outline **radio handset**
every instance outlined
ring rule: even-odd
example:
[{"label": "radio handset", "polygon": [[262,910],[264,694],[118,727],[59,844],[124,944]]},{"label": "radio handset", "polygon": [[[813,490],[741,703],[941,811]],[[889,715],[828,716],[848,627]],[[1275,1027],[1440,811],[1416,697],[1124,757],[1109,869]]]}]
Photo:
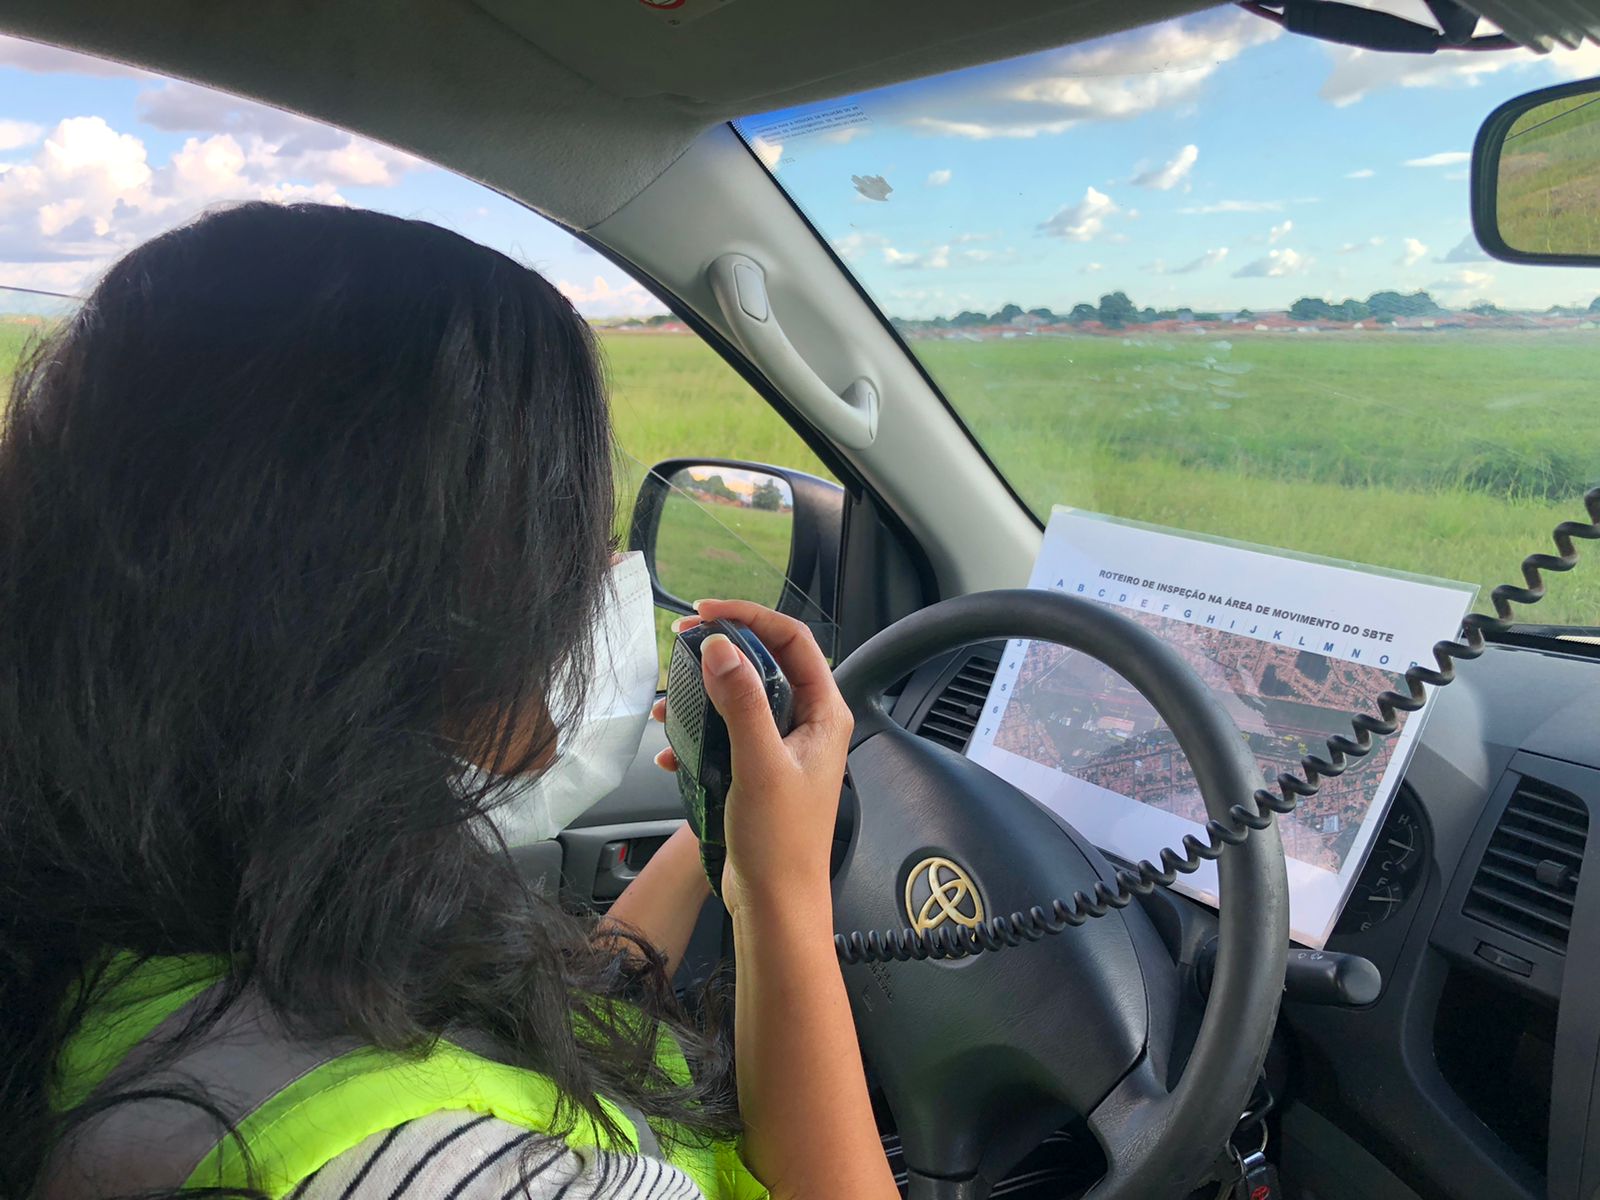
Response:
[{"label": "radio handset", "polygon": [[726,859],[724,812],[732,780],[731,749],[727,726],[706,693],[701,658],[703,644],[711,634],[724,634],[756,669],[780,735],[786,735],[793,727],[793,693],[774,657],[748,627],[729,620],[712,620],[688,629],[677,637],[668,667],[666,736],[678,760],[677,778],[686,816],[699,841],[701,860],[713,892],[721,899],[722,870]]}]

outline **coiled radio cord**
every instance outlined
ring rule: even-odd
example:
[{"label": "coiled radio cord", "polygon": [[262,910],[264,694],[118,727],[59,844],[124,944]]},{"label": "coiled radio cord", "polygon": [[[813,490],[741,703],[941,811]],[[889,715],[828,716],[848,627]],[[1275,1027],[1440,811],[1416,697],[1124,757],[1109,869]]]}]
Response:
[{"label": "coiled radio cord", "polygon": [[1456,678],[1455,662],[1480,658],[1486,646],[1486,634],[1506,631],[1513,615],[1512,605],[1534,605],[1546,596],[1543,572],[1569,572],[1579,558],[1575,539],[1600,540],[1600,486],[1584,494],[1589,522],[1563,521],[1552,533],[1558,554],[1532,553],[1520,564],[1525,585],[1501,584],[1490,593],[1495,616],[1472,612],[1464,617],[1456,639],[1437,642],[1433,648],[1437,670],[1417,664],[1404,671],[1408,694],[1386,689],[1374,699],[1380,716],[1361,711],[1351,715],[1354,738],[1336,734],[1327,740],[1327,758],[1309,754],[1301,759],[1302,774],[1279,773],[1276,792],[1263,788],[1253,792],[1257,812],[1237,803],[1230,808],[1228,821],[1207,820],[1204,840],[1192,834],[1182,838],[1182,850],[1161,849],[1159,866],[1147,860],[1115,872],[1116,887],[1098,881],[1091,894],[1076,891],[1070,900],[1056,899],[1021,912],[986,919],[974,927],[943,925],[931,931],[892,930],[835,934],[837,957],[845,964],[969,957],[1041,939],[1126,907],[1129,903],[1221,856],[1227,846],[1241,844],[1252,831],[1266,828],[1276,816],[1292,813],[1302,799],[1317,794],[1322,779],[1341,776],[1352,761],[1370,754],[1376,736],[1391,736],[1399,727],[1398,713],[1421,710],[1426,700],[1425,686],[1444,687]]}]

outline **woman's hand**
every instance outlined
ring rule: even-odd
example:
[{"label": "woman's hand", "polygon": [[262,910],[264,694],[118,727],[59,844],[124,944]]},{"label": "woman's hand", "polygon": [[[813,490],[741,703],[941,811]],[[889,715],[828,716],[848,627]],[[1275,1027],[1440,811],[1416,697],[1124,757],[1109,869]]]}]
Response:
[{"label": "woman's hand", "polygon": [[[702,600],[696,606],[698,615],[675,622],[675,632],[705,621],[730,618],[749,627],[774,656],[794,691],[794,726],[788,736],[780,738],[756,670],[728,638],[714,634],[701,645],[702,667],[708,695],[728,726],[732,753],[732,782],[725,814],[726,863],[722,878],[724,903],[735,916],[748,906],[765,909],[778,904],[827,905],[832,838],[853,720],[812,633],[802,622],[746,601]],[[677,769],[670,749],[656,759],[664,768]],[[658,701],[656,715],[664,718],[665,701]]]},{"label": "woman's hand", "polygon": [[700,859],[698,841],[686,824],[667,839],[624,890],[598,924],[599,937],[603,938],[618,925],[630,930],[652,945],[663,957],[666,975],[671,979],[680,964],[710,890]]},{"label": "woman's hand", "polygon": [[[699,620],[732,619],[751,628],[777,660],[793,689],[795,725],[789,736],[780,738],[756,671],[728,639],[711,637],[701,645],[704,680],[712,702],[728,725],[732,750],[732,784],[725,815],[724,899],[732,915],[738,979],[735,995],[735,1034],[744,1159],[776,1200],[837,1196],[860,1200],[898,1200],[898,1190],[879,1141],[833,937],[829,867],[840,790],[853,722],[824,657],[804,624],[749,602],[704,600],[674,628],[687,628]],[[669,750],[657,761],[677,769]]]}]

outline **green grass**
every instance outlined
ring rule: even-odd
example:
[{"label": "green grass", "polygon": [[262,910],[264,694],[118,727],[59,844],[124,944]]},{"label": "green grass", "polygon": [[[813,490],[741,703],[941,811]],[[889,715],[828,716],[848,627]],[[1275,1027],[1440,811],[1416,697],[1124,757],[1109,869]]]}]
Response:
[{"label": "green grass", "polygon": [[793,522],[793,514],[703,503],[674,494],[664,505],[656,545],[659,576],[663,587],[687,601],[708,597],[737,597],[775,604],[780,597],[788,564]]},{"label": "green grass", "polygon": [[[782,594],[789,557],[793,520],[792,512],[780,513],[700,502],[675,494],[664,505],[656,543],[657,572],[663,587],[687,602],[709,597],[747,599],[775,606]],[[676,615],[657,610],[657,639],[664,679],[671,646],[670,624]]]},{"label": "green grass", "polygon": [[38,329],[37,325],[27,320],[0,318],[0,387],[7,386],[14,366],[31,339]]},{"label": "green grass", "polygon": [[[1600,444],[1591,393],[1600,332],[1428,332],[1240,335],[1236,336],[1021,338],[1010,341],[920,341],[914,344],[1022,494],[1043,515],[1057,502],[1200,532],[1491,586],[1516,579],[1523,555],[1546,547],[1555,522],[1581,516],[1583,488],[1600,481]],[[668,457],[738,457],[826,473],[791,429],[714,354],[694,338],[668,335],[605,334],[618,438],[631,458],[647,465]],[[684,501],[662,543],[690,573],[686,591],[767,597],[785,556],[776,527],[784,518]],[[1573,574],[1554,580],[1548,601],[1524,613],[1539,622],[1600,625],[1600,555],[1590,554]],[[22,340],[0,322],[0,376]]]},{"label": "green grass", "polygon": [[[1184,529],[1480,584],[1483,588],[1518,579],[1521,557],[1549,546],[1549,531],[1559,520],[1582,517],[1581,493],[1600,480],[1600,448],[1590,382],[1600,350],[1600,332],[1397,332],[1361,333],[1041,338],[1007,341],[918,341],[915,347],[1025,498],[1043,515],[1057,502]],[[1551,586],[1550,597],[1526,618],[1551,623],[1600,624],[1600,557]]]},{"label": "green grass", "polygon": [[607,333],[601,336],[612,390],[613,418],[623,450],[643,469],[669,457],[730,457],[782,465],[831,479],[831,475],[792,430],[727,364],[696,338],[682,335]]},{"label": "green grass", "polygon": [[1600,254],[1600,105],[1593,94],[1582,94],[1540,105],[1517,118],[1504,139],[1498,173],[1497,222],[1502,239],[1513,249],[1554,254]]}]

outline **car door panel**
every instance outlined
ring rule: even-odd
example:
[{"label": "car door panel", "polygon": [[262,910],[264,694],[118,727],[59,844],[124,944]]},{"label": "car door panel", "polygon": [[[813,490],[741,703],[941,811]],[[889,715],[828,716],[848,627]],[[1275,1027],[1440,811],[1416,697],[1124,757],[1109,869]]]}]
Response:
[{"label": "car door panel", "polygon": [[[654,763],[655,755],[667,745],[663,728],[653,721],[647,728],[639,750],[620,786],[562,831],[557,838],[516,848],[511,854],[527,882],[545,898],[604,913],[660,847],[685,822],[675,778]],[[725,954],[726,910],[714,897],[704,906],[674,982],[679,991],[690,991],[701,986]]]}]

